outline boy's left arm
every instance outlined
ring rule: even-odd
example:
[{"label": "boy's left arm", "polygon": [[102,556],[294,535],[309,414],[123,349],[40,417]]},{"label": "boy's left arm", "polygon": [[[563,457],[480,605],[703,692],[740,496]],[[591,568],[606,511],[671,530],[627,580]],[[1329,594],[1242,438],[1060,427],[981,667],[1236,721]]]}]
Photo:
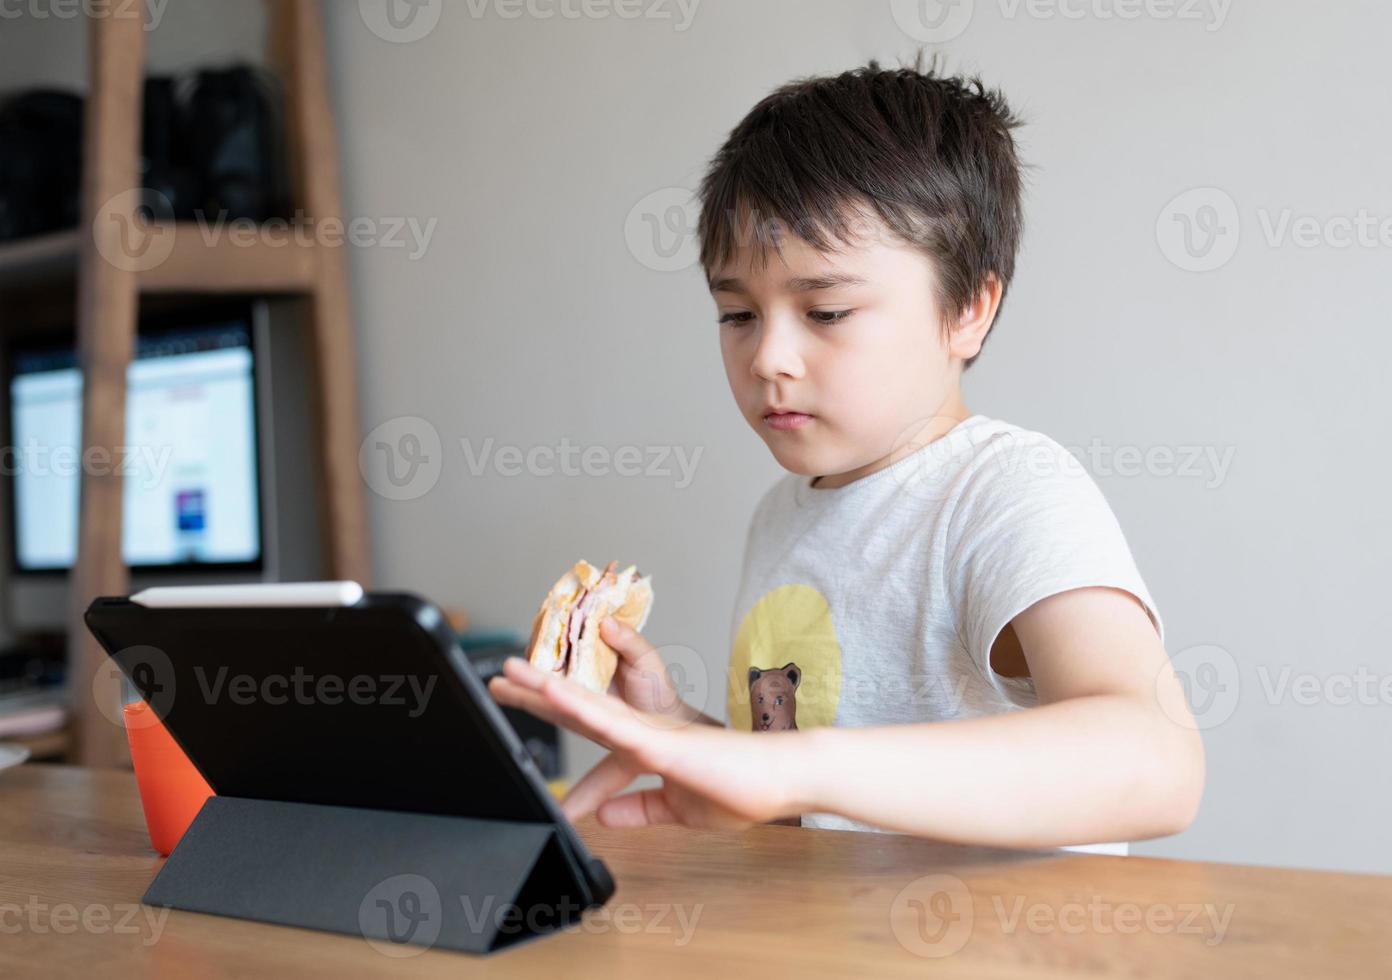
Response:
[{"label": "boy's left arm", "polygon": [[[1149,618],[1133,595],[1109,588],[1081,588],[1042,599],[1012,621],[1038,694],[1039,707],[971,720],[857,728],[823,727],[787,733],[746,733],[704,726],[676,725],[513,659],[490,687],[497,699],[581,732],[612,752],[573,787],[563,805],[572,819],[594,809],[608,826],[674,822],[695,826],[736,827],[806,812],[831,812],[893,830],[963,843],[1026,847],[1137,839],[1177,832],[1193,819],[1203,787],[1203,752],[1185,697]],[[637,775],[647,772],[663,775],[663,787],[618,795]]]},{"label": "boy's left arm", "polygon": [[1012,620],[1038,695],[1039,707],[976,719],[923,725],[811,730],[823,776],[811,794],[815,807],[896,830],[960,842],[1021,847],[1039,847],[1155,837],[1178,832],[1191,823],[1201,798],[1204,776],[1204,751],[1185,696],[1154,627],[1140,603],[1128,592],[1092,586],[1060,593],[1039,601]]}]

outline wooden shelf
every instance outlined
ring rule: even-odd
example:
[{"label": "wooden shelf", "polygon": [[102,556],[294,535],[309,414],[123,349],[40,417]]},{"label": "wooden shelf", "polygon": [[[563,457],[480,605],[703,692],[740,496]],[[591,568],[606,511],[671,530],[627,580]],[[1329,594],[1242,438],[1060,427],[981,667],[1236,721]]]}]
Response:
[{"label": "wooden shelf", "polygon": [[[305,293],[312,288],[317,272],[317,249],[331,247],[317,244],[310,227],[295,229],[274,221],[251,228],[185,222],[161,223],[145,227],[141,233],[149,239],[148,251],[126,264],[118,254],[113,265],[132,265],[140,293],[203,292]],[[76,275],[82,246],[80,231],[73,229],[0,245],[0,285],[29,284]]]},{"label": "wooden shelf", "polygon": [[77,229],[69,229],[18,240],[0,243],[0,285],[27,284],[76,275],[81,246],[81,237]]},{"label": "wooden shelf", "polygon": [[[323,475],[318,491],[327,577],[370,584],[365,501],[357,460],[361,437],[344,248],[314,243],[302,230],[270,221],[251,231],[233,222],[219,230],[185,222],[147,225],[137,216],[146,34],[140,19],[87,15],[89,74],[84,120],[82,218],[76,231],[0,247],[0,277],[75,272],[78,348],[84,374],[81,429],[83,453],[97,447],[110,453],[125,440],[126,373],[135,338],[142,293],[294,293],[305,298],[316,450]],[[125,595],[131,583],[122,556],[123,481],[84,467],[81,479],[76,563],[69,578],[68,646],[70,684],[80,693],[73,720],[75,761],[88,766],[123,765],[126,737],[104,717],[119,702],[120,686],[104,669],[107,654],[85,626],[83,612],[94,595]],[[324,222],[341,218],[340,182],[335,135],[328,91],[320,0],[269,0],[271,61],[282,82],[293,208]]]},{"label": "wooden shelf", "polygon": [[145,232],[150,235],[172,235],[168,256],[148,270],[138,270],[138,287],[141,292],[306,292],[312,288],[318,271],[316,247],[311,236],[282,228],[278,231],[274,222],[251,229],[205,226],[192,221],[153,226]]}]

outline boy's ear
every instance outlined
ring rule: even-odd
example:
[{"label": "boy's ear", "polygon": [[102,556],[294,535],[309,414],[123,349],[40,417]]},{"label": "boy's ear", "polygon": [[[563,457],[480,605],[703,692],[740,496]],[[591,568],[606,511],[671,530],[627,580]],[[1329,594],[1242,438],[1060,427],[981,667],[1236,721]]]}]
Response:
[{"label": "boy's ear", "polygon": [[949,352],[952,357],[965,361],[978,355],[992,325],[1003,294],[1003,287],[996,274],[989,274],[985,282],[977,292],[975,297],[961,313],[952,327],[948,340]]}]

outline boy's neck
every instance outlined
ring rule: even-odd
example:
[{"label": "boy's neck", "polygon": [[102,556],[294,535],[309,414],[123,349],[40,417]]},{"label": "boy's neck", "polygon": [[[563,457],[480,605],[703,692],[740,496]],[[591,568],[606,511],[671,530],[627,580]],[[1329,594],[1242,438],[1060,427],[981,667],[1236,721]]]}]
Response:
[{"label": "boy's neck", "polygon": [[916,429],[905,444],[897,447],[888,455],[857,468],[838,474],[820,475],[811,480],[810,487],[817,489],[838,489],[881,470],[942,437],[971,414],[963,401],[960,390],[955,390],[921,429]]}]

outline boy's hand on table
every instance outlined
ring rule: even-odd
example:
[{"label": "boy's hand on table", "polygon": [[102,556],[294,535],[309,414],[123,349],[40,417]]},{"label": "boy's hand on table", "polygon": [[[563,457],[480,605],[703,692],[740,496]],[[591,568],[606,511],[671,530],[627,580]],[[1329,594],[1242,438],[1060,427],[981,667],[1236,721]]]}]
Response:
[{"label": "boy's hand on table", "polygon": [[[614,696],[597,694],[562,676],[540,671],[521,658],[508,658],[503,675],[490,680],[489,692],[502,704],[521,709],[576,732],[606,747],[611,753],[579,780],[561,802],[568,819],[574,820],[594,810],[603,826],[636,826],[673,822],[696,828],[733,829],[795,815],[807,808],[800,798],[800,774],[811,757],[804,733],[742,733],[693,722],[686,718],[640,710]],[[652,772],[663,777],[663,787],[624,794],[623,790],[639,775]]]}]

